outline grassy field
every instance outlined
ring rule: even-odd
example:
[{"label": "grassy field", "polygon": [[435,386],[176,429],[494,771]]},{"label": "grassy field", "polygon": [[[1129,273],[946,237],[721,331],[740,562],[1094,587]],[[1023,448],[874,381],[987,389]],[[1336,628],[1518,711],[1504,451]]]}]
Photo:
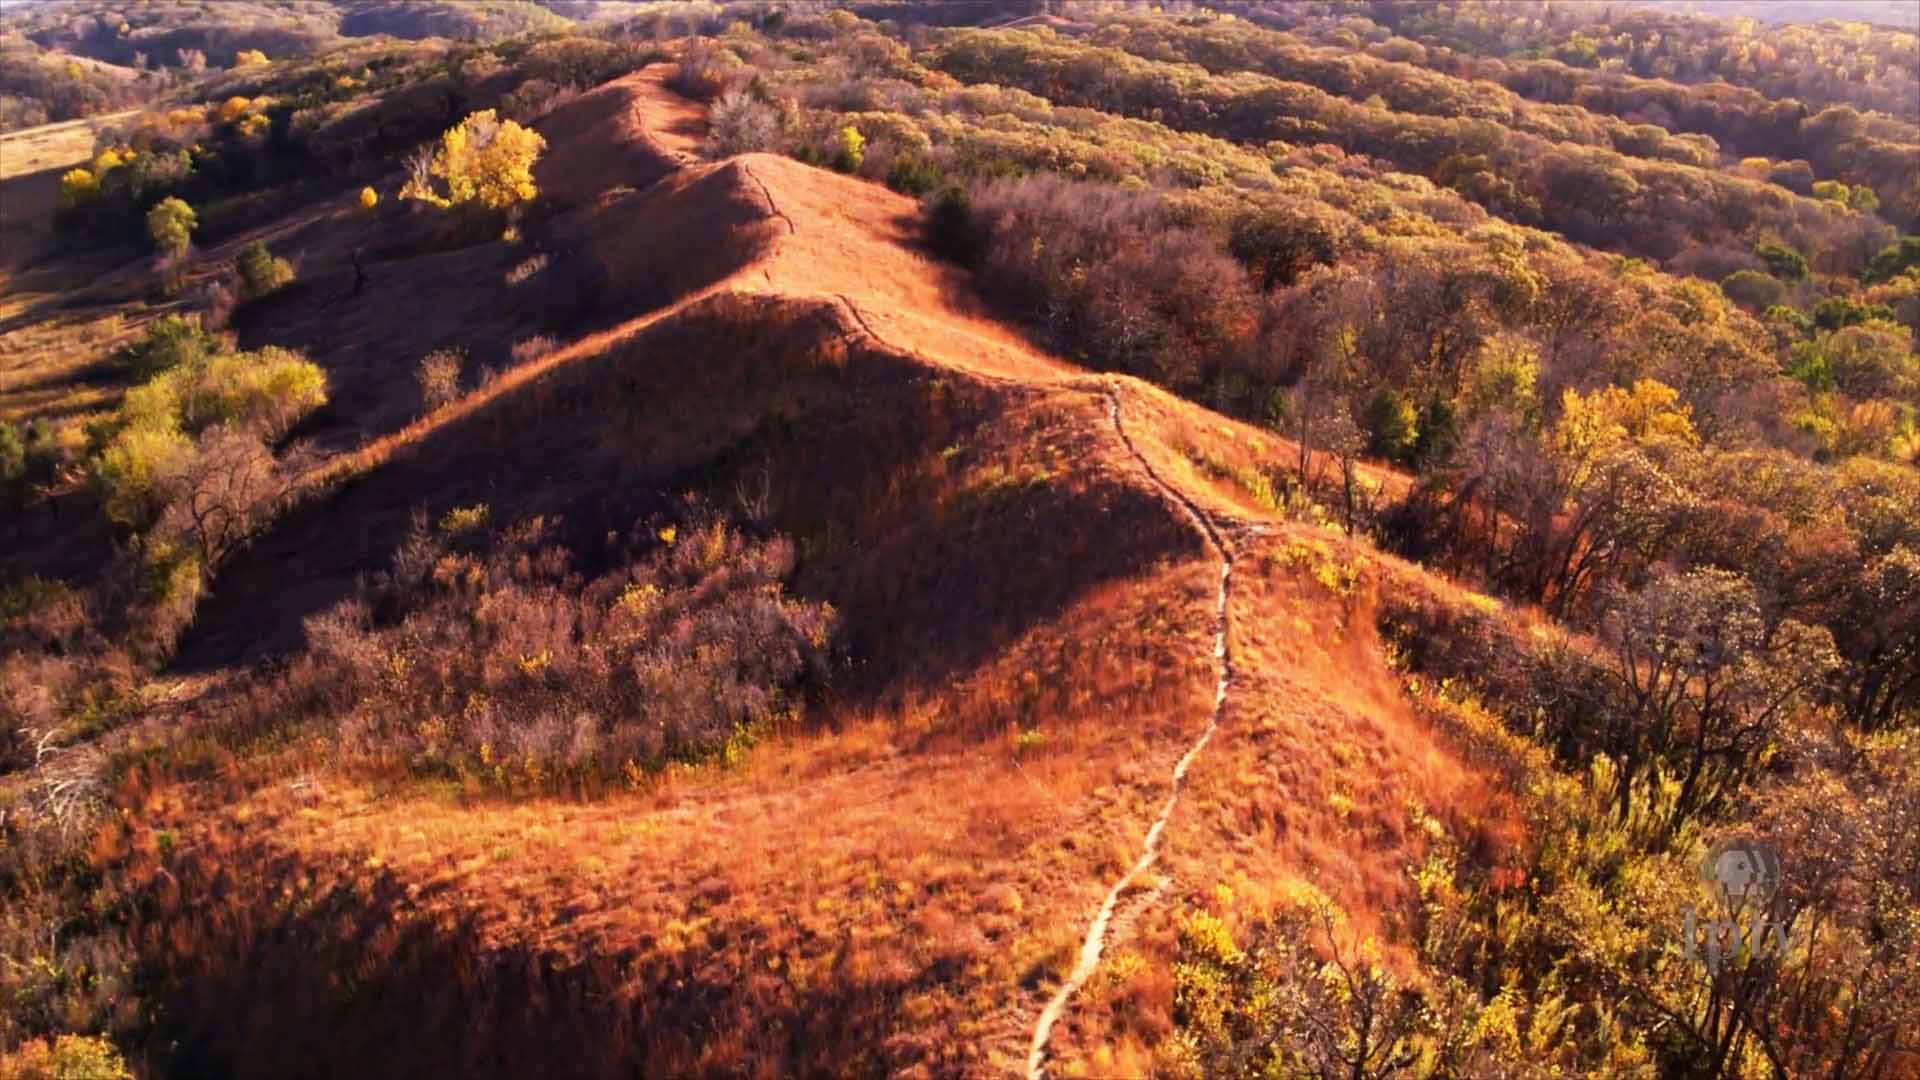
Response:
[{"label": "grassy field", "polygon": [[11,420],[68,416],[104,406],[112,395],[85,371],[98,360],[104,345],[120,337],[125,313],[114,309],[85,308],[47,313],[48,306],[126,256],[120,251],[47,260],[54,238],[51,224],[61,172],[92,157],[96,132],[103,126],[134,115],[137,110],[31,128],[0,135],[0,419]]}]

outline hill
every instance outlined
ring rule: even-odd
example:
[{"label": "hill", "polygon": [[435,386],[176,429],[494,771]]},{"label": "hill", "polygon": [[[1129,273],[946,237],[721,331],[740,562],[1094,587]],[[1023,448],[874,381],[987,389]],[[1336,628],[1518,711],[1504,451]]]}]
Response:
[{"label": "hill", "polygon": [[[1823,157],[1820,197],[1671,129],[1510,89],[1494,115],[1459,112],[1476,86],[1411,38],[1339,51],[1316,10],[1250,6],[1297,35],[1195,11],[1162,20],[1078,8],[993,29],[899,28],[838,11],[752,11],[660,51],[617,34],[418,48],[371,41],[226,73],[189,103],[112,124],[6,184],[8,227],[37,248],[4,264],[0,738],[0,1076],[124,1059],[140,1075],[1556,1075],[1663,1075],[1711,1058],[1713,1076],[1902,1075],[1915,1060],[1896,1034],[1916,1011],[1914,682],[1913,270],[1873,155]],[[1727,856],[1780,863],[1768,915],[1818,940],[1745,953],[1694,935]],[[1586,244],[1592,198],[1621,176],[1611,252]],[[1900,144],[1892,121],[1843,137],[1796,121],[1811,145]],[[1469,33],[1388,5],[1368,10],[1414,33]]]}]

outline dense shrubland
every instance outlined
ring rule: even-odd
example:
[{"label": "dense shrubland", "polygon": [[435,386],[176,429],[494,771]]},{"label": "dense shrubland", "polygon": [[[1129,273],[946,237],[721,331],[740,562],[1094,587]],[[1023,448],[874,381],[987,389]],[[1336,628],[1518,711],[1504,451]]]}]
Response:
[{"label": "dense shrubland", "polygon": [[551,536],[552,524],[538,519],[495,528],[483,506],[454,509],[432,524],[422,517],[388,569],[350,600],[308,622],[309,649],[290,667],[263,719],[316,715],[339,727],[342,752],[351,759],[394,763],[405,770],[470,776],[486,786],[540,787],[564,781],[635,781],[669,761],[737,757],[752,740],[793,716],[805,684],[824,678],[833,624],[832,607],[788,596],[783,589],[795,559],[790,542],[752,537],[696,508],[682,523],[634,531],[610,559],[616,570],[590,575]]},{"label": "dense shrubland", "polygon": [[1755,229],[1772,232],[1806,250],[1839,249],[1836,256],[1854,272],[1870,252],[1847,244],[1846,210],[1757,181],[1693,164],[1649,160],[1502,127],[1494,120],[1416,115],[1338,97],[1310,85],[1244,72],[1216,76],[1190,65],[1144,60],[1119,50],[1096,48],[1024,32],[956,31],[928,59],[938,69],[969,82],[999,82],[1042,94],[1059,104],[1101,108],[1243,143],[1332,144],[1348,154],[1364,154],[1452,188],[1501,217],[1523,224],[1545,226],[1585,244],[1668,262],[1703,242],[1724,243]]}]

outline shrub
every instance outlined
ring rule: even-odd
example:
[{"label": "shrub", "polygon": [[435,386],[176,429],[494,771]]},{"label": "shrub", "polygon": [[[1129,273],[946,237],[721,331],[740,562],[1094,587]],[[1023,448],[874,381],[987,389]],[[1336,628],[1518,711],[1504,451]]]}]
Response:
[{"label": "shrub", "polygon": [[134,426],[120,432],[87,461],[88,475],[107,519],[121,528],[138,534],[154,525],[175,496],[192,458],[192,441],[175,428],[159,426]]},{"label": "shrub", "polygon": [[242,247],[237,255],[235,263],[241,286],[240,292],[243,300],[259,299],[282,288],[294,279],[293,267],[286,259],[273,256],[264,241],[256,240]]},{"label": "shrub", "polygon": [[1807,280],[1809,270],[1806,258],[1800,251],[1782,244],[1769,242],[1757,245],[1753,251],[1766,265],[1768,273],[1784,282],[1796,283]]},{"label": "shrub", "polygon": [[11,422],[0,421],[0,503],[6,503],[16,508],[25,502],[27,491],[27,454],[26,441]]},{"label": "shrub", "polygon": [[270,345],[257,351],[216,357],[200,368],[179,369],[128,395],[152,388],[172,397],[177,420],[181,429],[195,433],[218,424],[233,424],[271,441],[287,433],[299,420],[326,402],[326,379],[320,368],[290,350]]},{"label": "shrub", "polygon": [[505,276],[505,283],[510,286],[516,286],[522,284],[545,269],[551,260],[547,253],[542,252],[534,255],[516,264]]},{"label": "shrub", "polygon": [[667,85],[678,92],[702,101],[712,100],[719,95],[742,66],[740,59],[728,49],[710,38],[696,37],[685,42],[674,72],[667,80]]},{"label": "shrub", "polygon": [[148,212],[146,220],[148,233],[154,250],[163,256],[176,257],[184,254],[191,245],[191,233],[197,226],[197,216],[189,204],[176,197],[169,197],[160,201]]},{"label": "shrub", "polygon": [[459,398],[463,356],[457,350],[438,350],[424,357],[419,363],[416,376],[425,410],[432,411],[451,403]]},{"label": "shrub", "polygon": [[359,204],[365,209],[371,210],[375,208],[379,201],[379,196],[373,187],[367,186],[362,188],[358,198]]},{"label": "shrub", "polygon": [[1787,291],[1779,278],[1753,270],[1740,270],[1729,275],[1721,281],[1720,286],[1723,293],[1737,304],[1751,311],[1763,311],[1782,302]]},{"label": "shrub", "polygon": [[721,94],[710,109],[708,144],[710,152],[716,157],[773,149],[778,145],[781,135],[780,115],[774,107],[742,89],[733,89]]},{"label": "shrub", "polygon": [[928,158],[917,156],[903,156],[895,158],[890,167],[886,179],[887,186],[900,193],[918,196],[934,190],[941,184],[942,176],[940,168]]},{"label": "shrub", "polygon": [[58,205],[60,209],[70,210],[96,200],[100,193],[100,185],[94,173],[86,168],[75,168],[62,175],[59,185]]},{"label": "shrub", "polygon": [[540,358],[552,352],[556,347],[556,343],[552,337],[542,334],[527,338],[515,343],[510,350],[511,359],[517,366]]},{"label": "shrub", "polygon": [[233,67],[240,68],[267,64],[270,60],[263,51],[256,49],[241,49],[236,54]]},{"label": "shrub", "polygon": [[640,528],[624,540],[628,561],[615,572],[585,581],[566,552],[551,545],[552,524],[538,519],[489,533],[475,509],[449,529],[431,530],[420,520],[387,574],[332,611],[308,621],[309,652],[292,665],[282,689],[291,707],[337,718],[349,750],[421,769],[471,772],[492,783],[545,782],[559,772],[608,775],[665,762],[736,754],[769,724],[789,713],[805,676],[821,673],[833,622],[832,608],[787,596],[783,583],[793,567],[794,549],[785,540],[749,541],[727,525],[697,513],[668,545]]},{"label": "shrub", "polygon": [[852,125],[842,126],[838,134],[835,152],[831,162],[833,168],[838,171],[850,173],[858,171],[864,162],[865,156],[866,140],[858,129]]},{"label": "shrub", "polygon": [[36,489],[53,482],[62,464],[62,452],[47,421],[40,419],[28,424],[23,431],[11,423],[0,419],[0,506],[23,507]]},{"label": "shrub", "polygon": [[957,185],[948,185],[928,204],[927,215],[928,241],[938,255],[964,266],[975,266],[983,252],[985,243],[983,231],[975,220],[971,200],[965,189]]},{"label": "shrub", "polygon": [[1873,256],[1862,275],[1863,282],[1872,283],[1890,280],[1911,268],[1920,266],[1920,235],[1908,235],[1902,237],[1897,243],[1889,245]]}]

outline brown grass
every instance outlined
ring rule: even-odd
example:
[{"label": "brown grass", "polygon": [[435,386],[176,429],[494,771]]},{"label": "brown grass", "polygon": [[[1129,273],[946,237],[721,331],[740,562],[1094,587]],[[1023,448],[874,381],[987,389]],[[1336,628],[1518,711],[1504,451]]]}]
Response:
[{"label": "brown grass", "polygon": [[[1127,899],[1102,971],[1053,1038],[1062,1067],[1137,1072],[1170,1025],[1174,913],[1225,882],[1252,915],[1281,880],[1312,879],[1369,931],[1392,937],[1425,836],[1412,822],[1415,804],[1459,835],[1497,844],[1507,828],[1499,793],[1408,710],[1371,629],[1378,556],[1286,519],[1232,481],[1231,470],[1285,467],[1289,447],[1130,379],[1090,378],[956,301],[962,282],[912,248],[915,204],[878,187],[764,154],[671,168],[623,193],[598,171],[675,160],[659,126],[691,125],[696,115],[642,73],[559,108],[544,121],[556,163],[580,170],[579,200],[549,222],[555,267],[509,282],[529,253],[494,244],[373,264],[374,288],[340,300],[344,254],[389,226],[343,202],[321,205],[222,247],[262,237],[304,262],[303,283],[263,304],[258,330],[302,347],[344,387],[313,433],[341,453],[308,479],[308,499],[222,573],[184,648],[183,669],[207,672],[298,645],[297,626],[391,556],[413,512],[488,502],[497,521],[555,514],[582,551],[691,488],[724,494],[762,477],[766,525],[800,544],[793,590],[839,610],[853,660],[804,720],[732,767],[680,768],[592,798],[520,801],[344,763],[326,732],[290,726],[242,745],[217,721],[247,700],[210,689],[163,711],[189,732],[128,773],[119,800],[134,811],[102,831],[96,864],[148,890],[134,936],[163,993],[179,1070],[276,1075],[990,1073],[1019,1067],[1037,1007],[1069,966],[1093,907],[1137,853],[1174,761],[1206,724],[1214,687],[1210,615],[1216,569],[1200,539],[1114,436],[1101,390],[1116,384],[1130,433],[1154,470],[1223,522],[1267,524],[1259,538],[1240,530],[1231,642],[1239,676],[1221,732],[1192,773],[1153,887]],[[532,331],[507,298],[564,263],[607,288],[587,332],[412,422],[411,359],[439,347],[504,348]],[[1230,470],[1197,469],[1192,448]]]}]

